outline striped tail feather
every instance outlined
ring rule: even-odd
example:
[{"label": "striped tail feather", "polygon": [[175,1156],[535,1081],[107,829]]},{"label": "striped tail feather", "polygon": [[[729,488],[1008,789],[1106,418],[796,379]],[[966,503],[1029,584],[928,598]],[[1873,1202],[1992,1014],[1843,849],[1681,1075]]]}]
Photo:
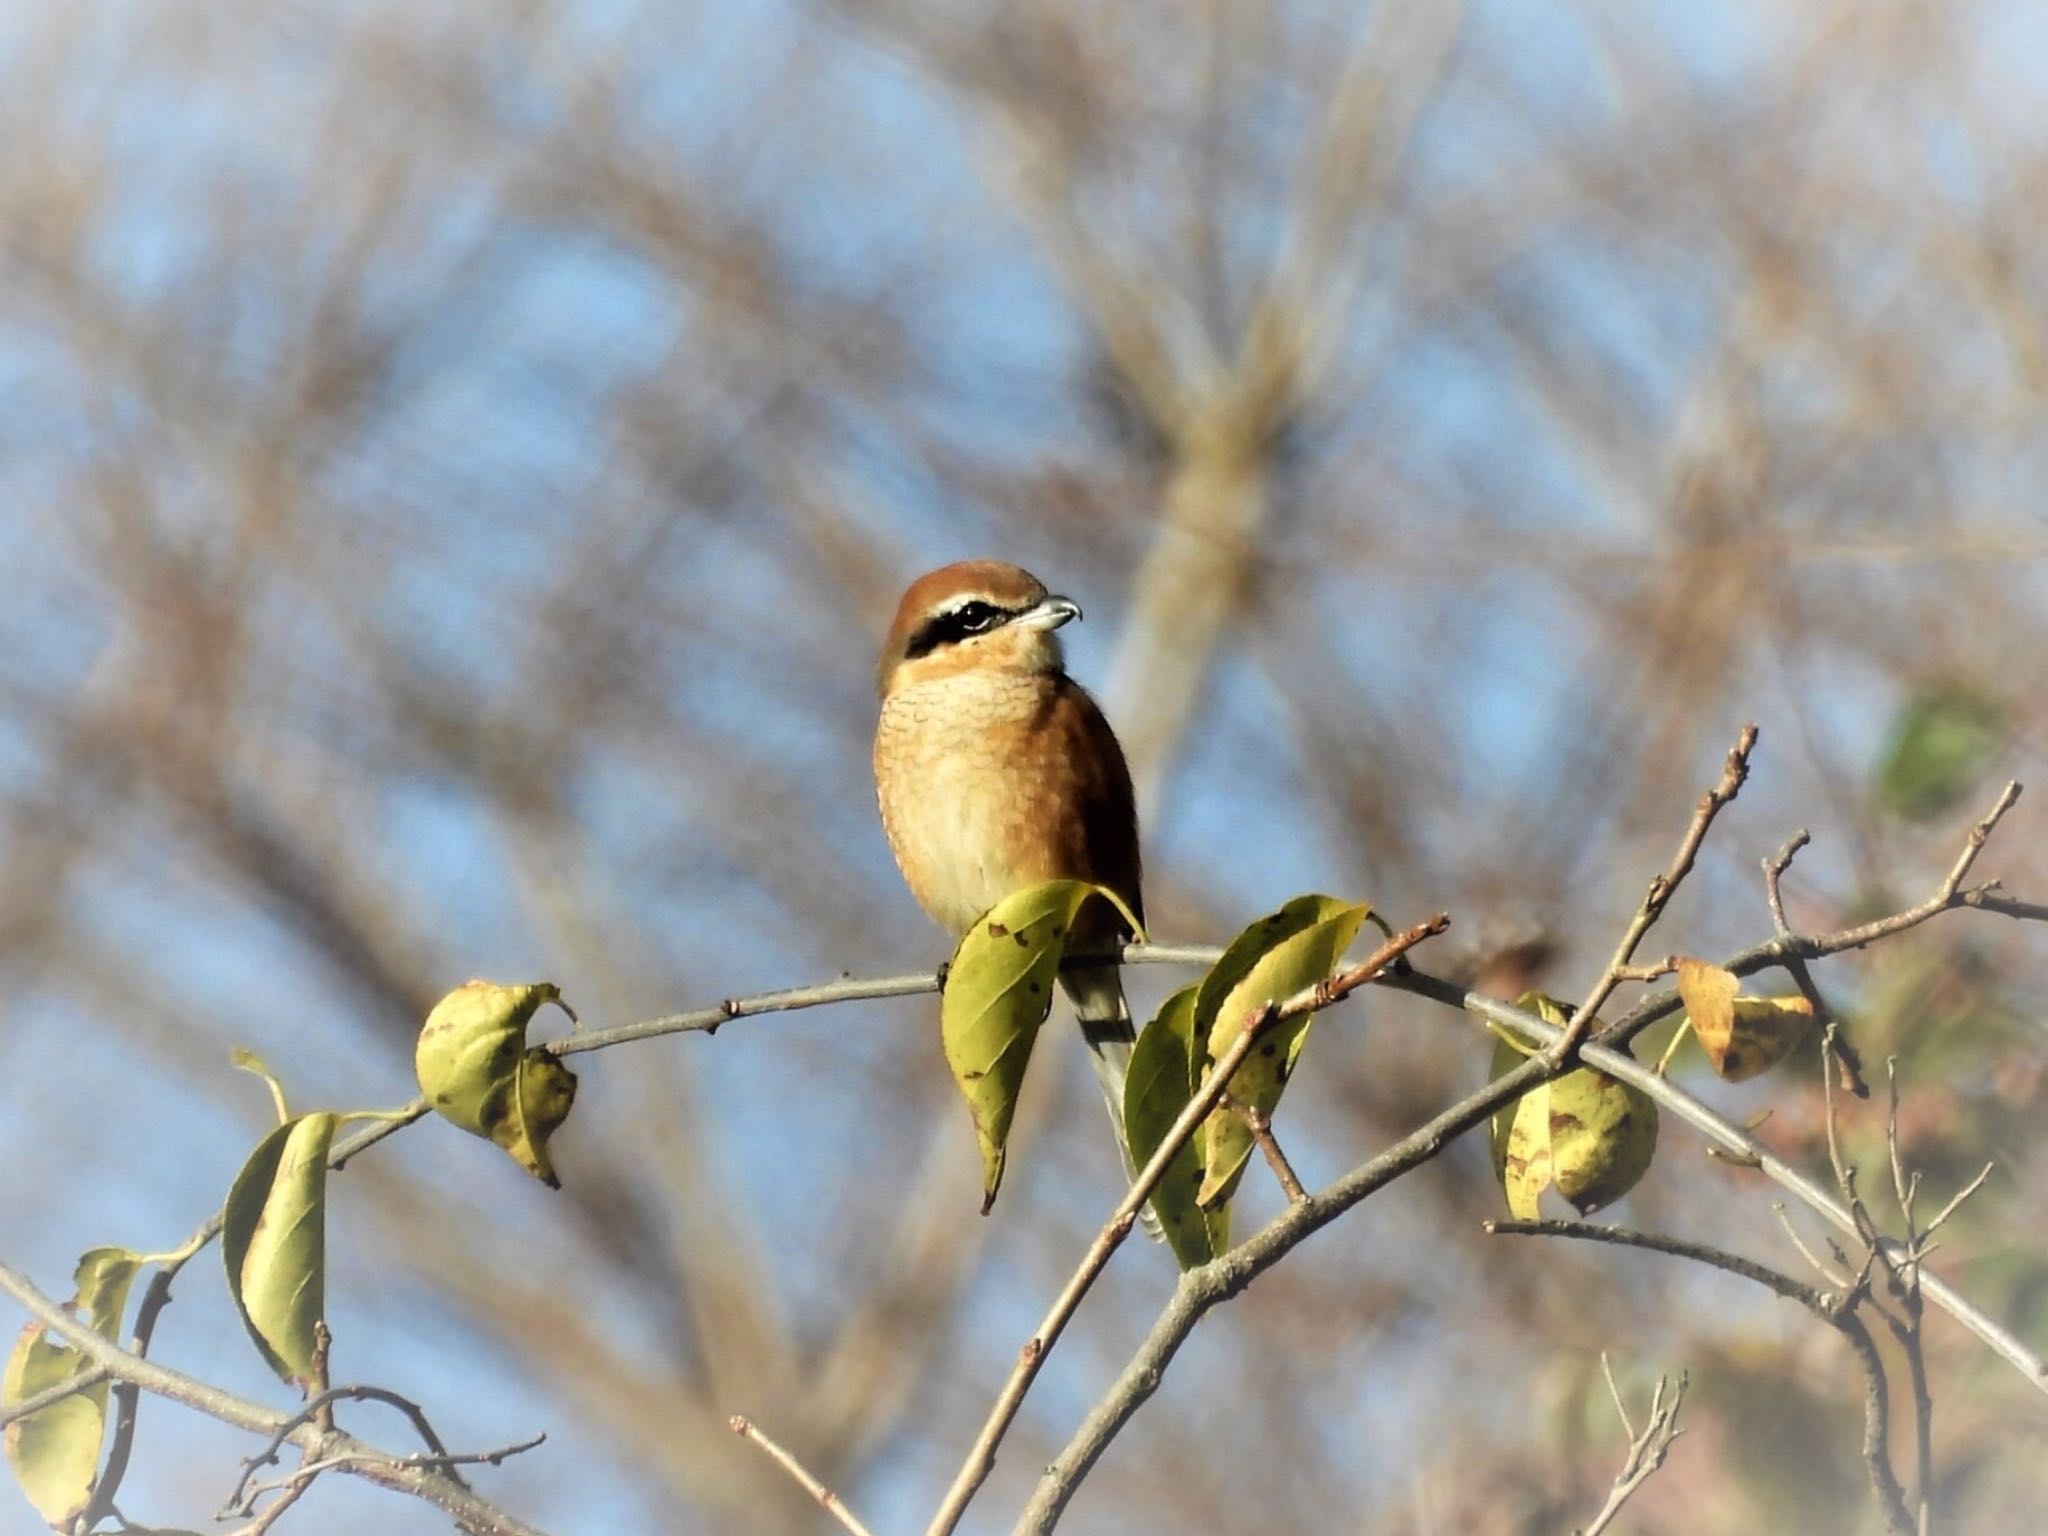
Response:
[{"label": "striped tail feather", "polygon": [[[1077,1019],[1104,1095],[1128,1180],[1135,1179],[1138,1170],[1127,1138],[1123,1108],[1125,1082],[1136,1036],[1117,970],[1110,965],[1061,974],[1062,985],[1075,1007]],[[1139,1223],[1152,1239],[1164,1241],[1163,1230],[1148,1201],[1139,1211]]]}]

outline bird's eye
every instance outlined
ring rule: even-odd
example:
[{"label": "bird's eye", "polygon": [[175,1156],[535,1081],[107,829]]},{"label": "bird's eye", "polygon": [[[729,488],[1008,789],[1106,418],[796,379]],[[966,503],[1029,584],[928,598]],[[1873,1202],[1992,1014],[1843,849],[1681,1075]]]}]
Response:
[{"label": "bird's eye", "polygon": [[975,634],[984,632],[996,625],[1002,617],[1001,612],[989,603],[973,599],[955,610],[951,617],[957,630],[964,634]]},{"label": "bird's eye", "polygon": [[1010,619],[1011,613],[989,602],[979,599],[971,599],[955,607],[946,609],[927,620],[912,636],[906,650],[906,657],[913,659],[999,627]]}]

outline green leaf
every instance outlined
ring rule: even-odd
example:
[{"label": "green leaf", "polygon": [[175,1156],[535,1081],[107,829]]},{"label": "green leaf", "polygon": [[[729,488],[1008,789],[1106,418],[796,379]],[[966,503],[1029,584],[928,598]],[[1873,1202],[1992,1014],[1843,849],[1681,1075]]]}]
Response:
[{"label": "green leaf", "polygon": [[[1493,1161],[1511,1213],[1520,1220],[1539,1219],[1541,1191],[1552,1186],[1583,1215],[1616,1201],[1638,1182],[1653,1160],[1659,1124],[1655,1103],[1640,1091],[1590,1068],[1579,1068],[1535,1087],[1494,1114],[1491,1125]],[[1491,1071],[1498,1078],[1535,1051],[1501,1033],[1496,1043]],[[1530,992],[1515,1004],[1562,1029],[1568,1022],[1564,1009],[1551,998]]]},{"label": "green leaf", "polygon": [[[98,1475],[110,1383],[100,1382],[9,1425],[5,1432],[6,1455],[18,1481],[37,1510],[55,1529],[67,1528],[89,1503]],[[143,1259],[129,1250],[105,1246],[84,1253],[75,1272],[76,1293],[68,1305],[98,1335],[113,1341],[118,1335],[129,1289]],[[0,1406],[16,1404],[86,1373],[92,1364],[83,1353],[49,1336],[41,1323],[31,1322],[22,1330],[0,1378]]]},{"label": "green leaf", "polygon": [[299,1116],[274,1129],[257,1147],[234,1182],[223,1213],[222,1250],[230,1291],[243,1321],[266,1361],[285,1381],[307,1386],[312,1382],[316,1327],[324,1311],[324,1203],[328,1157],[339,1117],[329,1112]]},{"label": "green leaf", "polygon": [[559,1058],[542,1047],[524,1048],[530,1018],[547,1002],[564,1007],[558,987],[548,982],[506,986],[475,979],[445,996],[429,1014],[416,1044],[416,1074],[423,1093],[439,1114],[461,1128],[494,1142],[552,1189],[560,1186],[545,1147],[550,1136],[566,1120],[575,1099],[576,1077]]},{"label": "green leaf", "polygon": [[[1206,1065],[1220,1059],[1235,1040],[1249,1014],[1266,1004],[1280,1001],[1331,974],[1368,914],[1368,906],[1307,894],[1251,925],[1230,944],[1199,989],[1194,1024],[1197,1039],[1206,1040]],[[1272,1027],[1236,1072],[1229,1089],[1234,1100],[1271,1115],[1301,1052],[1313,1015],[1304,1015]],[[1220,1104],[1205,1123],[1205,1178],[1197,1200],[1208,1209],[1230,1198],[1255,1142],[1239,1110]]]},{"label": "green leaf", "polygon": [[[1126,1078],[1124,1109],[1125,1124],[1134,1163],[1145,1167],[1196,1090],[1199,1075],[1194,1022],[1199,983],[1172,994],[1139,1036],[1133,1051]],[[1197,1206],[1196,1195],[1205,1180],[1200,1146],[1204,1129],[1198,1124],[1194,1136],[1173,1156],[1149,1202],[1182,1269],[1191,1269],[1216,1257],[1229,1247],[1230,1216],[1227,1205],[1208,1212]]]},{"label": "green leaf", "polygon": [[2006,710],[1999,702],[1967,687],[1935,685],[1926,687],[1906,701],[1895,720],[1891,739],[1878,773],[1878,797],[1886,810],[1909,819],[1929,819],[1950,809],[1973,790],[2010,733]]},{"label": "green leaf", "polygon": [[1028,887],[1005,898],[970,927],[951,959],[941,1006],[942,1041],[948,1063],[969,1107],[984,1165],[983,1213],[992,1206],[1003,1175],[1008,1131],[1034,1040],[1050,1009],[1055,978],[1074,919],[1090,899],[1109,899],[1136,928],[1135,918],[1113,892],[1085,881],[1057,880]]}]

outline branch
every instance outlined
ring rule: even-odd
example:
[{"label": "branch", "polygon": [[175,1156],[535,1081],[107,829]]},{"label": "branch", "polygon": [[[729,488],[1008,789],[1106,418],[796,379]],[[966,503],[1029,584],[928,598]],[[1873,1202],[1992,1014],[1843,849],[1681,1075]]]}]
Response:
[{"label": "branch", "polygon": [[1863,1453],[1873,1492],[1883,1510],[1890,1536],[1914,1536],[1915,1525],[1889,1459],[1889,1383],[1868,1327],[1856,1314],[1856,1307],[1868,1294],[1868,1264],[1851,1288],[1839,1295],[1827,1294],[1774,1270],[1709,1245],[1652,1233],[1576,1222],[1544,1221],[1488,1221],[1484,1228],[1491,1234],[1509,1236],[1550,1236],[1626,1246],[1687,1259],[1746,1278],[1798,1303],[1845,1338],[1856,1357],[1864,1378],[1865,1415]]},{"label": "branch", "polygon": [[0,1405],[0,1429],[26,1418],[84,1391],[90,1390],[109,1379],[109,1372],[102,1367],[95,1366],[14,1403]]},{"label": "branch", "polygon": [[[1392,1180],[1438,1155],[1446,1145],[1557,1071],[1540,1053],[1444,1111],[1307,1202],[1285,1211],[1266,1228],[1224,1256],[1182,1276],[1173,1297],[1107,1394],[1099,1400],[1042,1478],[1016,1529],[1020,1533],[1050,1532],[1081,1481],[1121,1429],[1155,1390],[1166,1368],[1203,1314],[1237,1294],[1308,1236]],[[1680,1006],[1675,990],[1645,1000],[1581,1048],[1581,1061],[1648,1094],[1661,1108],[1694,1127],[1731,1160],[1756,1168],[1845,1232],[1861,1237],[1853,1213],[1752,1135],[1616,1048]],[[1770,941],[1740,954],[1726,967],[1741,976],[1781,963],[1786,953],[1825,954],[1859,946],[1884,935],[1869,930],[1902,931],[1957,905],[1977,905],[1958,884],[1969,866],[1962,861],[1930,900],[1880,923],[1813,938]],[[1544,1048],[1564,1033],[1538,1017],[1495,999],[1407,968],[1387,974],[1379,983],[1456,1007]],[[2048,1366],[2013,1334],[1923,1267],[1921,1290],[2040,1390],[2048,1393]],[[1993,812],[1972,834],[1973,851],[2019,791],[2010,785]]]},{"label": "branch", "polygon": [[[1667,1009],[1661,996],[1645,1002],[1581,1049],[1580,1061],[1647,1094],[1664,1110],[1691,1125],[1734,1161],[1757,1169],[1843,1232],[1862,1240],[1864,1236],[1852,1212],[1811,1178],[1785,1162],[1756,1137],[1610,1044],[1616,1037],[1636,1033]],[[2048,1393],[2048,1365],[2016,1337],[1930,1271],[1922,1270],[1922,1292],[2022,1374],[2038,1390]],[[1550,1044],[1562,1032],[1540,1018],[1489,997],[1419,973],[1391,977],[1383,984],[1456,1006],[1539,1046]],[[1886,1239],[1880,1248],[1896,1257],[1904,1251]],[[1662,1010],[1648,1019],[1638,1018],[1654,1008]]]},{"label": "branch", "polygon": [[1270,1114],[1252,1104],[1243,1102],[1227,1092],[1220,1102],[1235,1112],[1243,1121],[1290,1203],[1299,1203],[1310,1198],[1273,1131]]},{"label": "branch", "polygon": [[[253,1475],[264,1466],[274,1462],[291,1433],[303,1424],[324,1424],[334,1402],[349,1400],[381,1402],[404,1413],[427,1448],[434,1464],[447,1467],[466,1462],[493,1459],[489,1453],[452,1457],[418,1404],[390,1390],[370,1385],[346,1385],[322,1390],[306,1401],[294,1414],[282,1420],[264,1448],[245,1460],[244,1474],[229,1497],[226,1508],[244,1513],[250,1512],[250,1499],[246,1496]],[[518,1450],[529,1449],[541,1442],[537,1440],[517,1446]]]},{"label": "branch", "polygon": [[1667,870],[1654,878],[1605,971],[1574,1013],[1568,1030],[1546,1052],[1554,1067],[1568,1062],[1591,1030],[1599,1010],[1623,978],[1643,937],[1661,916],[1670,899],[1693,868],[1697,853],[1719,811],[1735,798],[1747,778],[1750,757],[1759,735],[1754,723],[1744,725],[1726,757],[1720,781],[1701,796],[1692,819]]},{"label": "branch", "polygon": [[[178,1402],[249,1433],[271,1435],[286,1422],[286,1416],[130,1352],[101,1336],[37,1289],[29,1279],[0,1262],[0,1287],[43,1325],[116,1380]],[[340,1431],[322,1431],[309,1422],[287,1432],[293,1442],[315,1458],[339,1454],[357,1458],[344,1469],[385,1487],[415,1496],[437,1507],[473,1536],[546,1536],[466,1489],[440,1468],[410,1464]]]},{"label": "branch", "polygon": [[[1809,1006],[1830,1047],[1845,1086],[1859,1099],[1868,1098],[1869,1089],[1862,1075],[1860,1059],[1844,1033],[1834,1027],[1837,1021],[1818,988],[1803,957],[1795,956],[1787,960],[1785,968]],[[1762,861],[1767,903],[1776,937],[1790,940],[1793,936],[1785,914],[1781,886],[1782,879],[1800,849],[1808,844],[1811,835],[1802,828],[1775,853]]]},{"label": "branch", "polygon": [[743,1416],[735,1415],[728,1422],[735,1433],[755,1444],[780,1466],[852,1536],[870,1536],[869,1532],[838,1496],[804,1468],[792,1454],[764,1433]]},{"label": "branch", "polygon": [[1362,963],[1252,1011],[1132,1183],[1040,1325],[1020,1350],[1018,1359],[981,1432],[929,1526],[926,1536],[949,1536],[994,1465],[996,1451],[1043,1362],[1088,1290],[1133,1226],[1140,1212],[1177,1154],[1223,1098],[1234,1075],[1265,1032],[1279,1023],[1328,1007],[1385,974],[1407,951],[1449,926],[1448,914],[1440,914],[1389,939]]},{"label": "branch", "polygon": [[1020,1534],[1051,1531],[1073,1494],[1114,1437],[1159,1386],[1170,1363],[1204,1314],[1235,1296],[1299,1244],[1382,1187],[1440,1154],[1452,1141],[1554,1074],[1540,1056],[1532,1056],[1450,1107],[1305,1202],[1290,1206],[1265,1228],[1215,1260],[1183,1273],[1166,1308],[1108,1393],[1092,1409],[1058,1458],[1048,1467],[1015,1530]]}]

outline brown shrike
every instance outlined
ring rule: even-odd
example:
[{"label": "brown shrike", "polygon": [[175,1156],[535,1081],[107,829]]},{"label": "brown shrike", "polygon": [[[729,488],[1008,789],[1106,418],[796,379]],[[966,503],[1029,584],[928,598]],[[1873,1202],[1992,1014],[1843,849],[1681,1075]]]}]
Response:
[{"label": "brown shrike", "polygon": [[[1066,674],[1057,629],[1081,615],[1078,607],[1017,566],[979,559],[950,565],[921,576],[904,592],[879,660],[877,679],[881,705],[873,758],[881,816],[896,860],[917,901],[941,926],[958,936],[1001,899],[1027,885],[1058,878],[1084,879],[1113,889],[1142,920],[1139,844],[1131,779],[1120,746],[1093,698]],[[1123,1082],[1135,1035],[1115,965],[1062,972],[1061,980],[1089,1045],[1129,1164],[1123,1128]],[[1070,938],[1077,946],[1105,948],[1127,935],[1122,919],[1103,901],[1086,907]]]}]

